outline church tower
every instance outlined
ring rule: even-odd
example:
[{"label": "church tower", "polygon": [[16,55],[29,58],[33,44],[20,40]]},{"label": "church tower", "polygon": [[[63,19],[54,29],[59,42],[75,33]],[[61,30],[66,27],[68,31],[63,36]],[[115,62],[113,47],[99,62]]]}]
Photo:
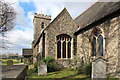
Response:
[{"label": "church tower", "polygon": [[33,26],[34,24],[34,40],[38,38],[39,37],[41,32],[49,25],[51,20],[51,16],[47,15],[34,13]]}]

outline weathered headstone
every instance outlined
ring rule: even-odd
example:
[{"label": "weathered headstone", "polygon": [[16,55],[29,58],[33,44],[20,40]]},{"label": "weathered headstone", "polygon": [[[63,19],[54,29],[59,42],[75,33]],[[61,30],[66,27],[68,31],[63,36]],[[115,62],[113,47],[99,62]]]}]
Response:
[{"label": "weathered headstone", "polygon": [[38,65],[38,76],[48,75],[47,74],[47,66],[44,62],[40,62]]},{"label": "weathered headstone", "polygon": [[100,57],[96,58],[94,61],[93,59],[92,66],[92,80],[99,80],[97,79],[101,80],[104,80],[106,77],[106,63],[105,59],[101,58],[103,57]]},{"label": "weathered headstone", "polygon": [[8,60],[7,63],[7,65],[13,65],[13,60]]},{"label": "weathered headstone", "polygon": [[18,64],[19,63],[19,59],[17,59]]}]

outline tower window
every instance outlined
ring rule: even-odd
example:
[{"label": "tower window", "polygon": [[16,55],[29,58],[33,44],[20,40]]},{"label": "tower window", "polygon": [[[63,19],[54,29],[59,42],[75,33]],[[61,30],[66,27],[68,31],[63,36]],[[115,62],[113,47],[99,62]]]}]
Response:
[{"label": "tower window", "polygon": [[42,28],[44,28],[44,22],[42,22],[41,27]]}]

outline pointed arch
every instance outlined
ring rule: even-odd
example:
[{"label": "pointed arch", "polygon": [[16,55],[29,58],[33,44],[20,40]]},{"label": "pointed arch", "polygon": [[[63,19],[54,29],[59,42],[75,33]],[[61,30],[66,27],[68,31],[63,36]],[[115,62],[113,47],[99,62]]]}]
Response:
[{"label": "pointed arch", "polygon": [[92,48],[92,56],[96,56],[96,38],[94,36],[91,42]]},{"label": "pointed arch", "polygon": [[103,56],[103,36],[101,35],[99,35],[98,40],[98,56]]},{"label": "pointed arch", "polygon": [[65,59],[70,58],[71,58],[71,37],[69,35],[65,34],[61,34],[56,36],[57,44],[57,58],[62,58],[60,59],[67,58]]},{"label": "pointed arch", "polygon": [[91,47],[90,50],[91,48],[91,56],[103,56],[103,38],[102,34],[103,34],[102,30],[98,27],[97,27],[95,28],[94,28],[90,36],[90,42],[91,44],[90,43]]}]

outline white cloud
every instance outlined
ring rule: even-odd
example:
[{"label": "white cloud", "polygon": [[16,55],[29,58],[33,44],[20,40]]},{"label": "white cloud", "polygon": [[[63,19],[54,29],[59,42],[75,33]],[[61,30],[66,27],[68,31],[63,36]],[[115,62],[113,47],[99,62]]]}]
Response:
[{"label": "white cloud", "polygon": [[[28,16],[26,17],[25,18],[25,14],[24,10],[20,5],[18,1],[19,0],[15,0],[13,1],[9,0],[10,3],[15,3],[11,6],[13,6],[15,11],[16,11],[17,15],[16,16],[16,24],[17,24],[14,29],[14,30],[7,32],[6,36],[8,37],[6,37],[7,41],[10,41],[8,42],[13,44],[10,44],[6,43],[8,47],[9,45],[9,49],[5,50],[0,50],[0,53],[17,53],[21,54],[22,52],[21,53],[22,48],[31,48],[31,45],[33,37],[33,30],[31,26],[32,26],[31,23],[33,22],[28,20],[30,19],[31,21],[32,17],[32,12],[28,12]],[[26,0],[27,3],[29,0]],[[2,38],[1,40],[3,40]]]},{"label": "white cloud", "polygon": [[[29,48],[31,47],[31,43],[33,39],[33,20],[34,12],[40,13],[48,15],[51,15],[52,16],[52,20],[59,14],[64,7],[66,7],[74,19],[78,14],[79,14],[84,11],[87,7],[91,5],[93,3],[73,3],[57,2],[40,2],[37,0],[23,0],[25,1],[21,0],[8,0],[11,2],[16,4],[13,4],[13,6],[16,12],[17,12],[16,21],[17,24],[15,29],[7,33],[7,38],[10,43],[11,43],[13,44],[8,44],[10,48],[6,51],[4,52],[9,53],[17,53],[21,54],[22,47],[23,48]],[[33,1],[34,4],[36,9],[35,10],[37,11],[31,11],[27,12],[27,16],[25,18],[25,13],[24,9],[20,6],[19,2],[25,2],[30,3],[28,2]]]},{"label": "white cloud", "polygon": [[27,13],[27,17],[29,20],[29,25],[33,27],[33,21],[34,13],[35,12],[31,11]]},{"label": "white cloud", "polygon": [[34,1],[34,4],[36,8],[36,12],[39,13],[46,14],[47,15],[51,15],[52,17],[53,20],[60,12],[64,7],[64,3],[58,2],[60,3],[54,2],[38,2]]},{"label": "white cloud", "polygon": [[95,2],[51,2],[47,1],[49,2],[43,2],[45,1],[42,2],[34,0],[33,0],[36,8],[36,12],[39,13],[46,14],[47,15],[51,15],[52,16],[52,20],[61,12],[64,7],[66,7],[68,11],[71,15],[73,18],[73,19],[85,10],[91,5]]},{"label": "white cloud", "polygon": [[[32,36],[33,36],[33,32],[31,28],[29,28],[23,31],[23,30],[17,30],[17,29],[13,30],[7,33],[6,36],[7,36],[7,40],[9,41],[9,43],[12,43],[12,44],[7,44],[9,46],[9,49],[6,51],[9,52],[9,53],[13,51],[13,53],[18,53],[21,54],[21,50],[22,48],[30,48],[31,47],[31,44],[33,39]],[[11,51],[9,52],[9,51]]]},{"label": "white cloud", "polygon": [[75,18],[84,11],[95,2],[68,2],[66,3],[65,4],[65,5],[73,19]]}]

